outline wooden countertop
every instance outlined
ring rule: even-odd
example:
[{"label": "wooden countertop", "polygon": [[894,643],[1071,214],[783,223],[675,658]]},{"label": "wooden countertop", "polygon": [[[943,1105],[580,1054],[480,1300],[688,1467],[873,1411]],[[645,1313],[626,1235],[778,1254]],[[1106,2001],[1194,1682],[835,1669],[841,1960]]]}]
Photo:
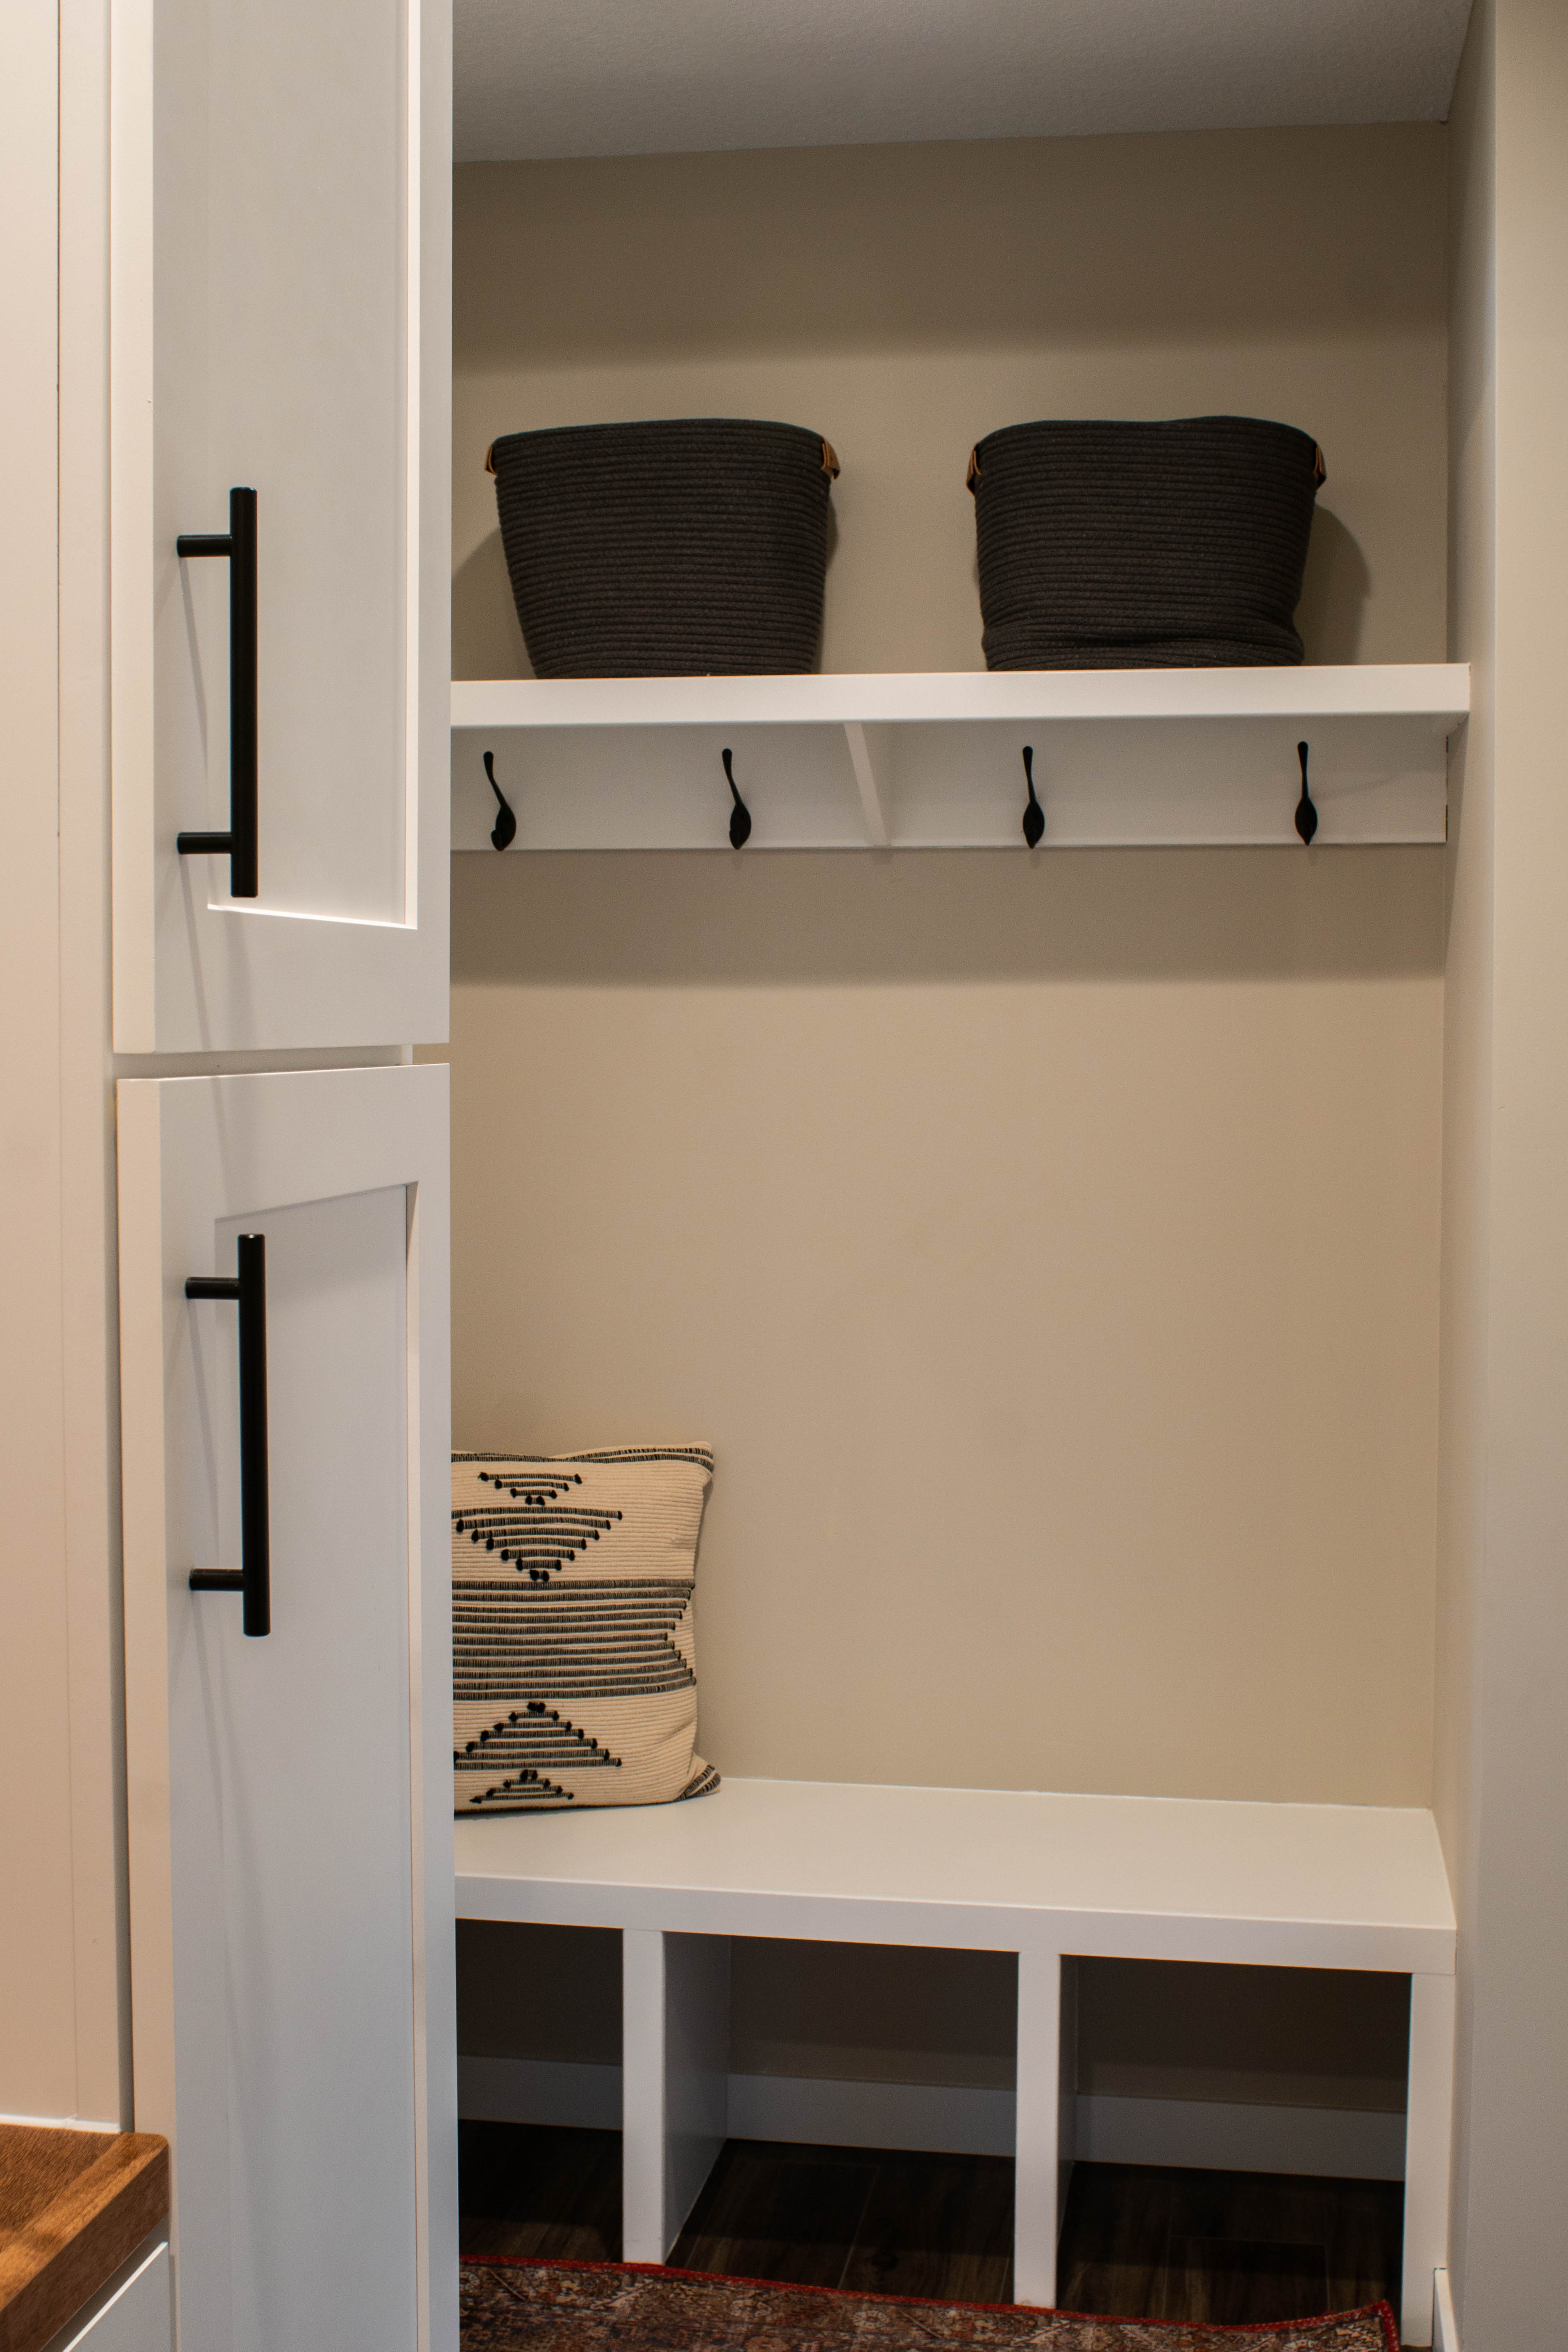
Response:
[{"label": "wooden countertop", "polygon": [[170,2210],[168,2143],[153,2134],[99,2133],[58,2127],[0,2124],[0,2352],[37,2352],[94,2295]]}]

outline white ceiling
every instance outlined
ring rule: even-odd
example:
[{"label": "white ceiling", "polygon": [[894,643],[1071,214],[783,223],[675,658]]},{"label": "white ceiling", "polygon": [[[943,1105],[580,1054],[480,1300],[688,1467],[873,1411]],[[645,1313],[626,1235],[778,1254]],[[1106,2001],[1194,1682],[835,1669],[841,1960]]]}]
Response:
[{"label": "white ceiling", "polygon": [[458,160],[494,160],[907,141],[1441,120],[1447,114],[1471,0],[457,0],[456,150]]}]

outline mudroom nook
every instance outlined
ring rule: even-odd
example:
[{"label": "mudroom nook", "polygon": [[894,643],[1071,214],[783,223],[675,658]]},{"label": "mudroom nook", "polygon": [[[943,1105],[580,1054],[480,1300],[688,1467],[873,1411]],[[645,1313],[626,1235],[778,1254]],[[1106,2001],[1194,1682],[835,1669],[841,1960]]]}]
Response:
[{"label": "mudroom nook", "polygon": [[1568,1256],[1568,804],[1561,787],[1568,19],[1551,1],[885,0],[16,0],[0,16],[10,309],[0,387],[11,595],[0,640],[8,797],[0,1560],[0,2341],[12,2352],[661,2352],[665,2345],[1133,2352],[1234,2328],[1236,2352],[1509,2352],[1553,2340],[1568,2053],[1550,1955],[1563,1943]]},{"label": "mudroom nook", "polygon": [[[1070,2184],[1136,2164],[1391,2183],[1397,2249],[1381,2283],[1420,2343],[1446,2244],[1455,1925],[1424,1778],[1430,1711],[1444,844],[1471,677],[1445,656],[1447,239],[1445,135],[1421,127],[463,161],[460,100],[455,229],[453,836],[454,1443],[484,1454],[702,1441],[715,1459],[695,1573],[697,1741],[721,1785],[686,1805],[587,1810],[571,1821],[492,1778],[500,1818],[458,1820],[459,2097],[473,2186],[465,2245],[564,2245],[503,2224],[505,2128],[536,2126],[578,2188],[528,2207],[630,2261],[685,2260],[753,2152],[921,2151],[1012,2165],[1005,2295],[1052,2304]],[[976,584],[970,447],[1021,415],[1168,415],[1237,408],[1307,425],[1324,457],[1300,613],[1302,667],[986,670]],[[820,667],[798,677],[535,677],[512,605],[495,496],[508,436],[678,414],[795,417],[834,454]],[[1286,2095],[1273,2103],[1160,1986],[1166,1963],[1258,1971],[1323,1969],[1352,2020],[1403,2002],[1376,2090],[1342,2056],[1337,2107],[1300,2071],[1289,2005],[1254,2017]],[[1123,1996],[1169,2063],[1132,2065],[1129,2098],[1079,2091],[1079,1984],[1110,1958],[1150,1964]],[[557,2011],[543,1932],[620,1933],[619,2013],[597,1958],[595,2030]],[[906,2046],[891,2056],[848,1991],[852,1944]],[[1321,2308],[1294,2277],[1263,2316]],[[791,2011],[846,2009],[813,2044]]]}]

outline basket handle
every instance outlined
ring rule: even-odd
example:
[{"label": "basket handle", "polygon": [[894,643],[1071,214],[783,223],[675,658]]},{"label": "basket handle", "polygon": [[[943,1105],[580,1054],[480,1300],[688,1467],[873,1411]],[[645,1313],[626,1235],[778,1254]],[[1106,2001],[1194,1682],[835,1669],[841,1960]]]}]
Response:
[{"label": "basket handle", "polygon": [[[971,450],[966,474],[966,485],[973,496],[982,472],[978,457],[978,445]],[[1327,478],[1325,460],[1321,446],[1314,444],[1314,489],[1321,488]]]},{"label": "basket handle", "polygon": [[[821,469],[832,479],[837,479],[841,470],[839,461],[832,446],[826,438],[821,438]],[[493,461],[494,441],[487,449],[484,471],[493,478],[496,472]]]}]

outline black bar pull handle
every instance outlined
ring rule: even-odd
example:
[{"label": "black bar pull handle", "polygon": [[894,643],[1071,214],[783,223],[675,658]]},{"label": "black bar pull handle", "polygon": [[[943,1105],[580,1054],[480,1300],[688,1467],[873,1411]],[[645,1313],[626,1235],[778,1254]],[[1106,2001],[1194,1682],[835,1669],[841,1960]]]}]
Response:
[{"label": "black bar pull handle", "polygon": [[195,1569],[189,1572],[189,1587],[194,1591],[239,1591],[242,1596],[242,1629],[246,1635],[261,1636],[270,1633],[267,1365],[266,1247],[264,1234],[237,1236],[236,1277],[188,1277],[184,1287],[187,1299],[237,1300],[238,1304],[239,1403],[241,1506],[241,1566],[239,1570]]},{"label": "black bar pull handle", "polygon": [[258,896],[258,497],[255,488],[236,487],[229,493],[230,528],[226,534],[180,534],[175,546],[179,558],[225,557],[230,562],[229,636],[230,781],[229,829],[226,832],[179,832],[175,840],[180,855],[226,855],[230,861],[230,896],[237,899]]}]

